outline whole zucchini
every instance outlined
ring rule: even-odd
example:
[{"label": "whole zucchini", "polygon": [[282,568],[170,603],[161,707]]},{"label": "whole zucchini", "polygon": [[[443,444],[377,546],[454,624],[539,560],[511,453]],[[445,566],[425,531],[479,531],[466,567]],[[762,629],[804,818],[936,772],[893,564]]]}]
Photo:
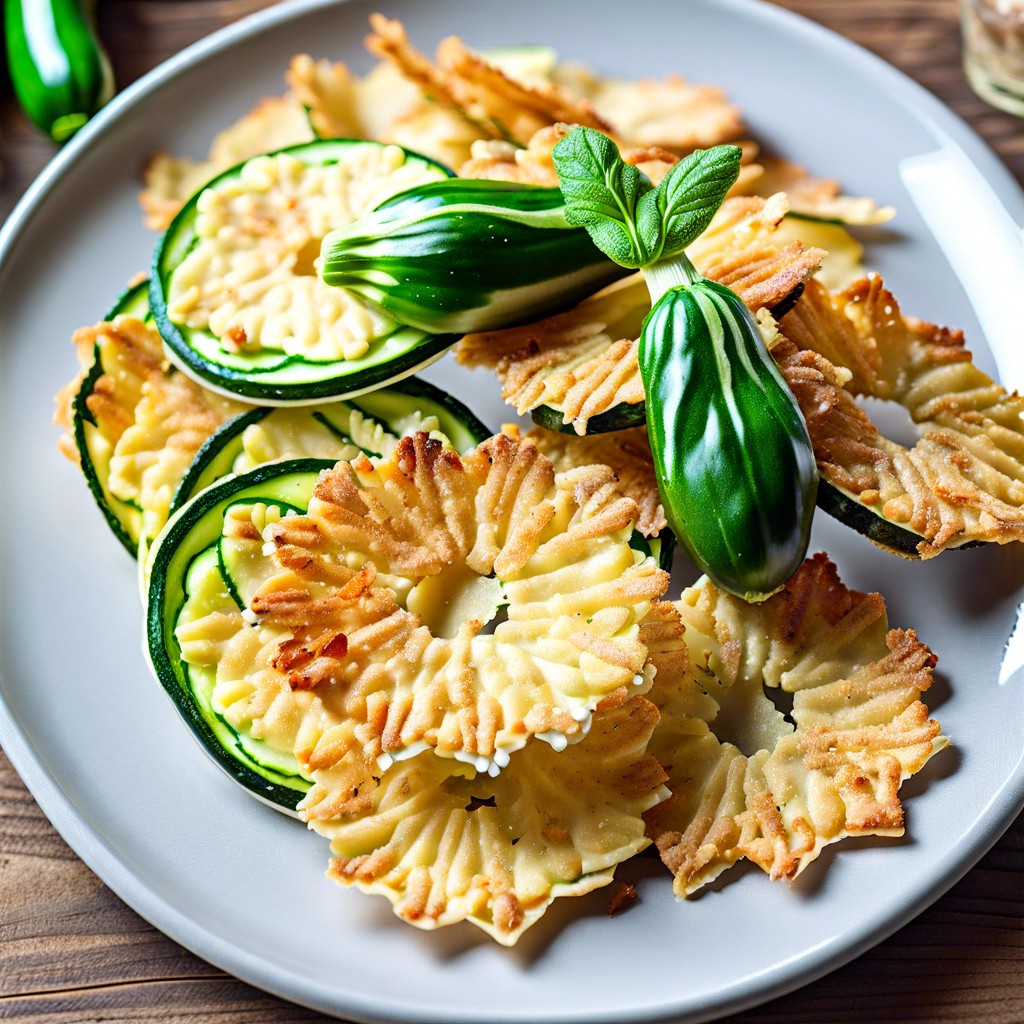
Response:
[{"label": "whole zucchini", "polygon": [[806,425],[745,304],[732,290],[703,278],[692,285],[669,289],[651,310],[640,337],[639,362],[645,389],[649,435],[659,487],[670,527],[699,568],[727,590],[752,600],[769,595],[799,567],[806,553],[817,484],[817,473]]},{"label": "whole zucchini", "polygon": [[702,277],[684,250],[705,230],[738,176],[742,151],[730,145],[695,151],[672,167],[656,187],[623,161],[613,141],[592,129],[576,127],[554,147],[552,156],[567,205],[566,219],[587,228],[595,244],[621,265],[641,269],[653,302],[639,337],[638,362],[644,389],[644,407],[655,472],[667,522],[698,566],[719,586],[749,601],[763,600],[785,583],[803,560],[808,544],[818,479],[810,438],[800,410],[771,358],[745,301],[727,287]]},{"label": "whole zucchini", "polygon": [[91,16],[92,4],[83,4],[82,0],[5,0],[5,34],[9,69],[16,96],[30,120],[56,142],[65,142],[114,95],[114,81],[109,61],[95,31]]},{"label": "whole zucchini", "polygon": [[327,284],[344,287],[373,302],[399,322],[428,332],[457,334],[508,327],[562,310],[628,273],[594,247],[586,231],[569,225],[564,216],[565,203],[560,190],[487,180],[453,179],[427,183],[388,200],[365,217],[324,237],[319,273]]}]

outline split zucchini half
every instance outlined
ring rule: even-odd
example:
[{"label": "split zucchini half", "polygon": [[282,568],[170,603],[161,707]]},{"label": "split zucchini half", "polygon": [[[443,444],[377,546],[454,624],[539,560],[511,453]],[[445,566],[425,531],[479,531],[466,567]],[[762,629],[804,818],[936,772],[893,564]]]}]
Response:
[{"label": "split zucchini half", "polygon": [[439,357],[458,338],[410,329],[345,289],[325,285],[317,276],[315,264],[324,235],[367,214],[386,199],[421,184],[451,176],[444,166],[396,146],[360,140],[318,140],[249,159],[217,177],[185,204],[161,240],[155,253],[150,295],[154,318],[173,363],[211,390],[260,405],[308,404],[361,394],[414,373]]}]

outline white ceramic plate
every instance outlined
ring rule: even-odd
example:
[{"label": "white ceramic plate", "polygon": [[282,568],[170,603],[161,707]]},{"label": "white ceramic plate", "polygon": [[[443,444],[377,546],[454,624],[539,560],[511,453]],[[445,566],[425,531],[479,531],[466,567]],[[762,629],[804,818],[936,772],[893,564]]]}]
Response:
[{"label": "white ceramic plate", "polygon": [[[909,831],[903,841],[848,842],[830,849],[794,885],[776,884],[750,870],[685,905],[673,901],[668,877],[651,858],[627,866],[623,877],[639,879],[640,903],[610,922],[604,914],[608,892],[560,903],[510,952],[466,924],[429,935],[397,922],[384,900],[342,890],[326,880],[327,845],[295,823],[247,798],[201,754],[142,662],[135,568],[109,533],[75,470],[58,455],[49,416],[53,395],[74,371],[72,328],[100,317],[129,275],[147,266],[153,238],[142,229],[135,199],[138,165],[156,148],[200,155],[213,134],[265,94],[278,92],[289,55],[303,50],[369,65],[359,46],[372,5],[307,1],[273,9],[192,48],[126,92],[56,159],[6,225],[0,245],[0,470],[4,497],[0,538],[0,740],[41,805],[77,853],[129,904],[173,938],[241,978],[303,1004],[364,1021],[577,1021],[702,1020],[755,1003],[819,976],[888,935],[946,889],[987,849],[1020,809],[1024,792],[1024,682],[1019,651],[1004,651],[1021,600],[1022,552],[979,548],[918,565],[893,559],[829,520],[817,523],[814,548],[828,548],[850,584],[887,595],[893,625],[913,625],[940,655],[940,675],[928,698],[955,744],[906,787]],[[386,6],[424,47],[453,32],[476,45],[546,41],[608,73],[661,75],[672,71],[725,86],[742,107],[756,136],[819,172],[839,176],[849,190],[897,205],[896,232],[870,252],[909,312],[964,327],[985,368],[995,368],[982,325],[1008,379],[1014,372],[1007,347],[1020,341],[1009,303],[1022,276],[1018,223],[1024,222],[1024,200],[1004,168],[951,113],[891,68],[829,33],[771,7],[742,0],[591,1],[585,6],[526,0],[501,5],[470,0],[390,0]],[[470,401],[495,426],[506,416],[490,377],[465,375],[446,359],[428,375]]]}]

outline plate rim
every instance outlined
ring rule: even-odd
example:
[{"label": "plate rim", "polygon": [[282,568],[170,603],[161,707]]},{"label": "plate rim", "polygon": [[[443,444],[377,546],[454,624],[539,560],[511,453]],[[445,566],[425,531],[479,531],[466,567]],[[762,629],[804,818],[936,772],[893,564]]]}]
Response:
[{"label": "plate rim", "polygon": [[[0,684],[0,746],[49,821],[82,861],[131,909],[178,944],[248,984],[299,1005],[366,1024],[390,1020],[406,1024],[440,1024],[455,1019],[426,1007],[413,1008],[378,996],[345,995],[346,1006],[339,1003],[337,990],[308,977],[297,986],[294,975],[247,952],[203,927],[155,893],[125,865],[100,833],[83,820],[6,704]],[[763,973],[737,978],[711,1002],[688,1007],[686,1001],[634,1006],[630,1021],[670,1020],[698,1024],[760,1005],[820,979],[891,936],[949,890],[985,855],[1024,809],[1024,749],[1019,759],[980,815],[973,835],[897,914],[877,913],[852,934],[847,933],[836,950],[834,941]],[[985,179],[1018,225],[1024,220],[1024,192],[1006,165],[975,130],[927,89],[871,51],[804,15],[757,0],[704,0],[738,16],[751,16],[774,22],[864,69],[868,76],[890,83],[891,98],[915,117],[930,132],[964,153]],[[192,66],[274,26],[324,8],[339,8],[350,0],[289,0],[250,14],[188,46],[127,87],[48,163],[0,227],[0,275],[39,208],[80,154],[100,143],[121,117],[152,92],[189,71]],[[562,1024],[611,1024],[623,1017],[608,1012],[560,1014]],[[532,1012],[486,1016],[489,1024],[524,1024],[542,1019]],[[477,1018],[464,1014],[457,1019],[468,1022]]]}]

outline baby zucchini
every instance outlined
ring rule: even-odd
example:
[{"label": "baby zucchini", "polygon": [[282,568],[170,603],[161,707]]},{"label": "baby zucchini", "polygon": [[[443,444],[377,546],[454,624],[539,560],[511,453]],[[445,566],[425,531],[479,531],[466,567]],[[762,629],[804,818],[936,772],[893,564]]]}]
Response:
[{"label": "baby zucchini", "polygon": [[8,64],[11,78],[18,101],[31,121],[55,142],[63,143],[83,126],[114,95],[114,82],[109,60],[96,34],[91,17],[91,5],[79,0],[5,0],[4,17]]},{"label": "baby zucchini", "polygon": [[357,222],[333,232],[324,239],[319,271],[325,283],[356,291],[400,322],[428,332],[458,334],[502,328],[530,321],[573,306],[587,295],[627,274],[594,246],[585,230],[573,227],[565,220],[565,203],[559,189],[526,186],[498,181],[456,179],[429,183],[387,201]]},{"label": "baby zucchini", "polygon": [[448,177],[450,172],[439,164],[395,146],[357,140],[318,140],[250,159],[214,179],[182,208],[161,240],[155,253],[150,295],[154,318],[173,362],[209,389],[261,405],[308,404],[362,393],[411,374],[439,357],[456,339],[406,327],[346,290],[327,287],[316,276],[315,261],[328,230],[359,218],[390,197],[419,184]]}]

